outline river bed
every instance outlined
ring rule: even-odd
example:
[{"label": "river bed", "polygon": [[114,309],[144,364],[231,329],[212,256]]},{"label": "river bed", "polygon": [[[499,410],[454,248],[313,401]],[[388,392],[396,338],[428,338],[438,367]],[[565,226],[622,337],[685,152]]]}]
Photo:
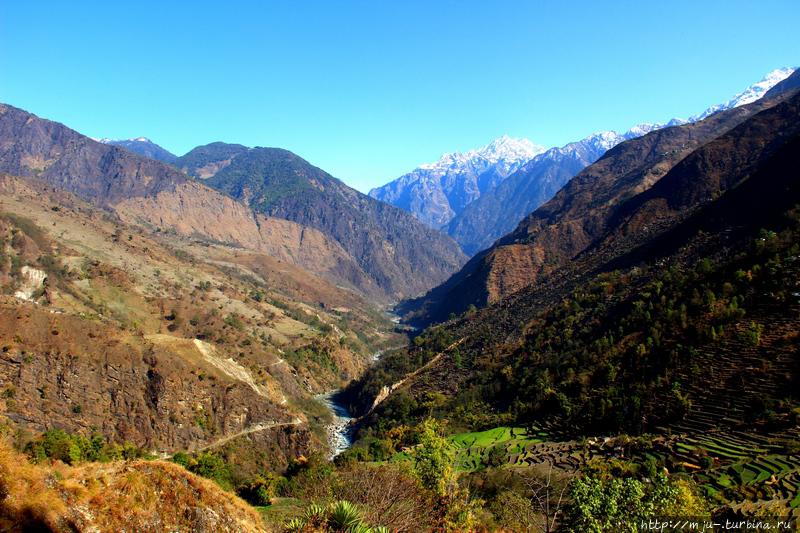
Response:
[{"label": "river bed", "polygon": [[339,391],[334,391],[317,396],[317,399],[332,412],[333,422],[326,427],[328,440],[331,450],[331,458],[335,457],[350,447],[353,443],[354,429],[352,422],[354,419],[346,406],[341,404],[336,401],[336,396]]},{"label": "river bed", "polygon": [[[355,420],[347,406],[337,402],[336,397],[340,391],[336,390],[331,392],[319,395],[316,398],[328,408],[331,412],[333,420],[326,428],[329,445],[331,449],[331,460],[347,449],[353,444],[355,429],[353,423]],[[373,364],[379,360],[385,352],[401,348],[406,344],[383,349],[376,352],[372,355]]]}]

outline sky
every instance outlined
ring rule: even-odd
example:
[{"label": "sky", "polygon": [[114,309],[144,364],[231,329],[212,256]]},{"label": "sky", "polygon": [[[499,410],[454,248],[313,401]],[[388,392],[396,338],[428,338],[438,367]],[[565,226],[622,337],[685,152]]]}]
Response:
[{"label": "sky", "polygon": [[146,136],[179,156],[196,146],[216,141],[287,148],[363,192],[387,182],[447,152],[479,147],[504,134],[527,138],[546,147],[559,146],[601,130],[625,130],[634,124],[686,117],[726,100],[777,67],[800,66],[800,0],[727,1],[533,1],[481,0],[263,1],[121,2],[0,0],[0,101],[65,124],[91,137],[127,138]]}]

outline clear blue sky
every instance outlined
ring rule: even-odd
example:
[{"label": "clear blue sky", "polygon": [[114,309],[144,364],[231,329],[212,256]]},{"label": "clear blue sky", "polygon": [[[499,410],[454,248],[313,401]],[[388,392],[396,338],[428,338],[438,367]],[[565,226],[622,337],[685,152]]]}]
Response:
[{"label": "clear blue sky", "polygon": [[234,1],[152,2],[0,0],[0,100],[63,123],[94,137],[128,138],[144,135],[177,154],[214,140],[288,148],[361,190],[379,185],[446,151],[471,149],[503,134],[526,137],[546,146],[560,145],[601,129],[625,129],[636,123],[690,115],[725,100],[776,67],[800,65],[800,1],[503,1]]}]

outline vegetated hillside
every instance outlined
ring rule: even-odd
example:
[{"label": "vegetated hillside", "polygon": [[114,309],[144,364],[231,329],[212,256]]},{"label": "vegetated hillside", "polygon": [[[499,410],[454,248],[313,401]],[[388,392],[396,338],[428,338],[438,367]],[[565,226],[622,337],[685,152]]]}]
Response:
[{"label": "vegetated hillside", "polygon": [[177,159],[176,166],[191,175],[199,179],[207,179],[229,164],[235,156],[247,151],[248,147],[237,144],[232,144],[221,142],[216,142],[205,145],[196,147]]},{"label": "vegetated hillside", "polygon": [[595,244],[609,229],[616,210],[622,202],[646,190],[661,179],[676,164],[696,149],[736,126],[749,117],[789,96],[792,92],[718,113],[700,122],[662,129],[621,144],[610,150],[598,161],[578,174],[551,200],[524,219],[515,230],[498,241],[490,248],[472,258],[459,272],[421,298],[405,302],[399,309],[410,321],[422,324],[445,320],[451,313],[461,313],[471,305],[481,307],[498,301],[530,285],[536,286],[568,265],[580,254]]},{"label": "vegetated hillside", "polygon": [[[384,427],[415,412],[420,416],[427,393],[440,393],[437,408],[467,427],[482,427],[517,422],[548,421],[564,431],[573,427],[582,432],[639,431],[688,422],[743,427],[769,410],[778,420],[796,405],[800,273],[797,262],[800,227],[797,208],[800,197],[797,167],[800,150],[800,95],[758,114],[689,155],[654,187],[619,205],[604,239],[540,286],[523,289],[486,310],[473,311],[455,321],[429,329],[406,358],[398,356],[384,362],[351,390],[355,401],[364,411],[383,386],[405,380],[369,415],[370,422]],[[725,421],[707,416],[712,407],[724,411]]]},{"label": "vegetated hillside", "polygon": [[162,147],[154,143],[150,140],[144,137],[140,137],[135,139],[119,140],[103,139],[99,142],[106,144],[122,147],[131,152],[136,153],[145,157],[166,163],[173,164],[177,161],[178,157]]},{"label": "vegetated hillside", "polygon": [[[603,240],[538,286],[526,288],[495,304],[425,331],[407,354],[390,355],[348,390],[352,401],[364,413],[361,445],[374,458],[400,450],[404,428],[429,415],[447,420],[451,432],[507,426],[522,427],[528,441],[495,450],[473,450],[480,464],[506,463],[525,467],[545,461],[569,472],[592,465],[592,458],[615,461],[623,472],[647,472],[662,466],[694,478],[711,501],[738,513],[761,507],[784,513],[800,504],[797,499],[800,389],[800,182],[797,169],[800,162],[800,95],[758,114],[689,155],[654,187],[621,203]],[[602,439],[580,443],[584,437],[650,433],[635,441],[605,447]]]},{"label": "vegetated hillside", "polygon": [[107,463],[93,463],[75,467],[60,465],[47,466],[30,464],[25,456],[15,451],[5,441],[0,446],[0,528],[4,531],[47,531],[52,532],[97,531],[139,531],[256,532],[267,531],[259,514],[243,501],[220,488],[213,482],[190,473],[176,464],[160,461],[118,461]]},{"label": "vegetated hillside", "polygon": [[230,157],[229,145],[215,145],[202,150],[206,154],[213,154],[222,159],[216,160],[211,156],[202,159],[203,169],[216,168],[215,174],[205,177],[205,183],[241,201],[259,213],[295,222],[305,227],[313,228],[337,242],[386,295],[408,297],[422,292],[442,281],[463,264],[465,257],[452,239],[426,226],[404,211],[361,194],[289,151],[273,148],[253,148]]},{"label": "vegetated hillside", "polygon": [[[0,172],[38,179],[56,187],[72,192],[97,205],[114,211],[127,222],[141,225],[153,231],[171,232],[265,252],[303,268],[337,284],[354,289],[375,299],[385,301],[394,297],[357,263],[356,259],[335,240],[314,228],[254,213],[250,208],[186,175],[172,166],[140,156],[121,148],[96,142],[60,124],[42,119],[24,111],[0,104]],[[199,164],[203,159],[203,149],[186,155],[183,164]],[[228,151],[236,146],[225,145]]]},{"label": "vegetated hillside", "polygon": [[99,432],[110,441],[127,442],[160,453],[210,448],[225,454],[234,453],[242,476],[259,468],[281,470],[294,456],[324,447],[324,411],[311,397],[338,386],[364,371],[376,346],[393,341],[391,323],[358,296],[261,253],[162,234],[151,235],[46,184],[29,185],[28,181],[4,175],[0,181],[0,279],[3,285],[0,300],[0,373],[3,390],[0,411],[23,429],[36,432],[56,427],[83,434]]}]

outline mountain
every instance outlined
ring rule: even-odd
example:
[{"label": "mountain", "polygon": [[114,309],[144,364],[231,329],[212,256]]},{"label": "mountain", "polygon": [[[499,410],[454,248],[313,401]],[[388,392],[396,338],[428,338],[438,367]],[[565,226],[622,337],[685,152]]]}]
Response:
[{"label": "mountain", "polygon": [[[265,252],[382,302],[418,294],[447,278],[465,259],[453,240],[420,224],[409,215],[353,191],[325,173],[292,155],[288,166],[276,161],[278,172],[269,184],[274,190],[298,192],[301,198],[283,197],[283,202],[321,202],[328,211],[303,212],[300,207],[274,210],[275,216],[269,216],[263,205],[256,211],[226,194],[233,191],[220,176],[214,182],[223,192],[217,191],[175,167],[185,168],[199,178],[214,176],[221,167],[234,184],[239,178],[259,179],[245,174],[249,166],[267,151],[252,150],[253,156],[242,157],[231,169],[222,168],[239,155],[252,152],[244,147],[219,143],[193,150],[170,165],[140,156],[121,147],[96,142],[60,124],[45,120],[12,106],[0,105],[0,172],[32,178],[73,193],[97,205],[110,210],[127,223]],[[316,180],[314,186],[291,189],[304,180],[296,172]],[[332,205],[339,206],[346,217],[330,211]],[[274,194],[264,185],[263,194]],[[314,188],[325,183],[323,192]]]},{"label": "mountain", "polygon": [[564,268],[605,234],[617,206],[623,201],[650,188],[682,159],[701,146],[736,126],[745,119],[787,97],[791,92],[713,114],[699,122],[655,130],[648,134],[618,145],[610,150],[595,163],[577,174],[555,196],[524,219],[515,230],[499,240],[491,247],[473,257],[461,271],[422,298],[403,303],[400,310],[421,323],[444,320],[452,313],[458,314],[472,305],[481,307],[496,302],[525,287],[541,283],[551,275],[564,275]]},{"label": "mountain", "polygon": [[160,456],[208,448],[238,456],[237,469],[248,476],[268,466],[279,469],[295,456],[326,448],[313,396],[340,386],[361,373],[380,344],[396,341],[391,322],[361,296],[262,252],[123,223],[116,215],[37,179],[0,175],[0,240],[6,243],[0,255],[0,381],[13,397],[0,400],[2,426],[40,433],[54,428],[88,437],[97,434],[110,443],[129,443]]},{"label": "mountain", "polygon": [[289,151],[276,148],[252,148],[217,143],[196,148],[178,160],[177,165],[199,178],[206,184],[245,204],[256,212],[273,218],[289,220],[320,232],[340,245],[385,293],[398,297],[406,297],[421,293],[444,279],[463,264],[465,257],[452,239],[426,226],[404,211],[359,193],[342,182]]},{"label": "mountain", "polygon": [[[774,71],[727,102],[710,108],[701,114],[686,120],[676,118],[664,123],[644,123],[633,127],[624,133],[601,132],[559,148],[552,148],[524,161],[525,155],[518,151],[518,168],[491,182],[491,186],[467,198],[455,212],[447,210],[447,196],[437,184],[441,174],[430,175],[429,167],[440,170],[449,168],[447,155],[435,165],[424,165],[415,171],[369,193],[411,212],[435,227],[439,226],[420,212],[448,213],[449,221],[441,228],[458,242],[464,252],[471,256],[488,247],[497,239],[514,229],[523,218],[549,199],[570,179],[581,170],[598,159],[609,149],[622,141],[632,139],[662,128],[677,126],[703,119],[716,112],[753,102],[792,73],[793,69],[785,68]],[[441,216],[435,220],[445,220]]]},{"label": "mountain", "polygon": [[237,144],[232,144],[221,142],[215,142],[202,146],[196,147],[178,159],[175,164],[179,168],[198,179],[206,179],[212,176],[231,162],[232,158],[248,150],[245,146]]},{"label": "mountain", "polygon": [[158,145],[154,143],[149,139],[145,137],[139,137],[133,139],[123,140],[101,139],[97,140],[102,143],[121,147],[145,157],[167,163],[172,164],[176,161],[177,156]]},{"label": "mountain", "polygon": [[421,165],[416,169],[383,186],[369,191],[370,196],[406,210],[433,228],[442,228],[455,216],[461,213],[465,207],[501,182],[528,160],[545,150],[526,139],[517,139],[503,136],[483,147],[463,153],[457,152],[444,154],[437,162]]},{"label": "mountain", "polygon": [[737,94],[725,103],[715,105],[707,109],[703,112],[690,118],[689,121],[696,121],[701,120],[717,112],[745,105],[754,102],[767,94],[769,90],[789,77],[796,70],[793,68],[786,67],[784,68],[776,69],[768,73],[763,79]]},{"label": "mountain", "polygon": [[632,138],[644,128],[640,127],[623,135],[612,132],[601,132],[560,148],[552,148],[534,157],[496,186],[471,203],[447,225],[446,230],[459,244],[466,254],[471,256],[488,247],[496,240],[512,230],[520,220],[549,199],[578,172],[598,159],[609,149],[627,138]]},{"label": "mountain", "polygon": [[[539,247],[543,255],[555,252],[549,269],[540,269],[538,280],[489,306],[426,329],[407,351],[388,356],[348,389],[347,397],[362,415],[357,451],[363,461],[392,457],[406,445],[398,435],[431,416],[451,431],[460,467],[472,472],[494,467],[537,468],[587,476],[597,469],[608,476],[607,463],[653,478],[655,471],[690,479],[718,514],[790,513],[797,500],[798,463],[769,468],[755,457],[763,454],[780,463],[796,455],[798,441],[797,394],[800,372],[797,333],[800,323],[798,244],[800,237],[800,94],[794,91],[714,114],[697,124],[662,129],[618,145],[530,217],[504,242],[506,246]],[[548,236],[573,236],[567,254]],[[754,475],[768,482],[752,492]],[[547,226],[560,226],[565,230],[547,235]],[[736,475],[750,465],[752,474]]]}]

